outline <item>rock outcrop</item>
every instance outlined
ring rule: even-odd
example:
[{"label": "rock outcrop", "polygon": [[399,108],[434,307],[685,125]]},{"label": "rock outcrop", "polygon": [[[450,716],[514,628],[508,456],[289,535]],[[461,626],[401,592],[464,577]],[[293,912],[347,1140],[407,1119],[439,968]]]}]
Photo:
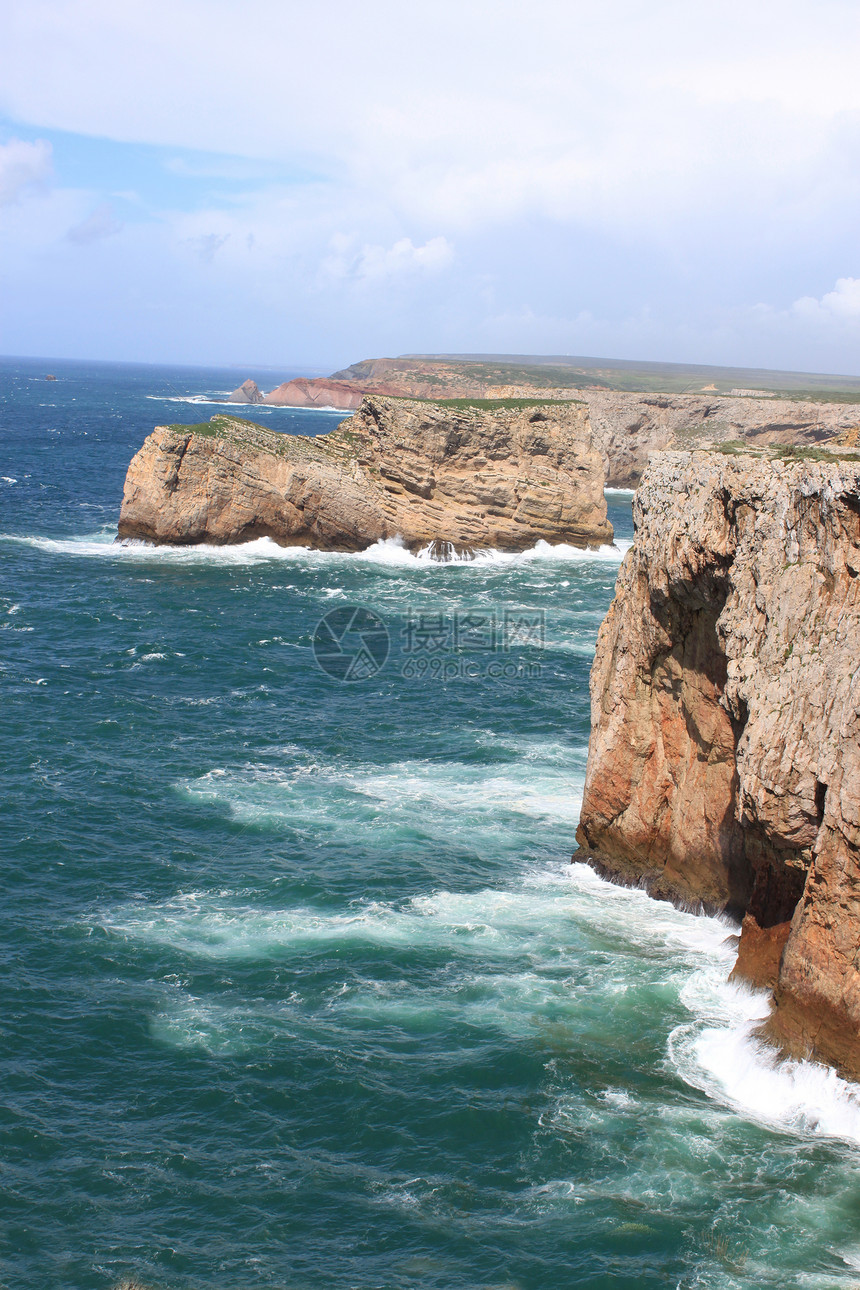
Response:
[{"label": "rock outcrop", "polygon": [[766,1032],[790,1053],[821,1057],[852,1077],[860,1077],[860,459],[803,460],[710,452],[660,454],[649,466],[634,503],[636,539],[620,570],[615,599],[599,634],[592,676],[592,731],[577,854],[617,881],[642,883],[655,895],[732,911],[743,919],[736,974],[774,989],[774,1009]]},{"label": "rock outcrop", "polygon": [[283,544],[349,551],[363,549],[377,540],[398,537],[412,549],[449,543],[458,551],[491,548],[512,551],[528,548],[538,540],[584,546],[612,541],[612,528],[607,519],[601,458],[592,444],[587,414],[583,407],[535,404],[524,408],[444,408],[431,404],[367,397],[358,413],[329,433],[315,438],[282,434],[224,415],[204,425],[158,427],[132,460],[126,478],[118,536],[167,543],[235,543],[266,535]]},{"label": "rock outcrop", "polygon": [[773,444],[813,445],[826,443],[856,429],[860,421],[860,407],[853,403],[831,403],[776,396],[769,392],[739,391],[735,395],[715,392],[683,393],[639,393],[586,384],[582,374],[570,377],[572,383],[566,386],[555,383],[564,375],[562,368],[509,368],[518,375],[518,383],[499,384],[493,373],[506,371],[505,367],[456,361],[382,358],[357,363],[327,379],[292,381],[266,396],[265,402],[296,406],[357,407],[363,394],[442,400],[456,398],[546,398],[582,401],[588,406],[595,443],[603,456],[607,486],[636,488],[652,451],[704,448],[735,441],[754,449]]},{"label": "rock outcrop", "polygon": [[256,383],[253,379],[248,378],[236,389],[228,396],[228,401],[236,403],[257,404],[263,402],[263,396]]},{"label": "rock outcrop", "polygon": [[344,382],[323,378],[297,378],[282,384],[261,399],[262,403],[279,406],[333,408],[339,410],[353,410],[359,407],[365,392],[361,389]]},{"label": "rock outcrop", "polygon": [[860,408],[855,404],[823,403],[768,397],[757,398],[694,394],[639,394],[600,389],[585,389],[576,393],[588,405],[595,441],[605,460],[607,484],[614,487],[636,488],[652,452],[665,450],[705,448],[732,441],[755,449],[770,445],[812,446],[826,443],[860,423]]},{"label": "rock outcrop", "polygon": [[[732,441],[755,449],[774,444],[808,445],[827,444],[858,431],[860,408],[856,403],[831,403],[776,396],[773,392],[737,389],[730,394],[718,393],[714,386],[697,393],[637,393],[588,384],[584,373],[570,368],[569,384],[563,384],[565,368],[406,358],[362,361],[327,378],[297,378],[281,385],[263,398],[264,403],[281,406],[357,409],[365,395],[440,401],[451,399],[547,399],[584,402],[589,409],[594,440],[603,457],[606,485],[635,489],[653,451],[705,448]],[[508,372],[515,381],[499,382],[499,375]]]}]

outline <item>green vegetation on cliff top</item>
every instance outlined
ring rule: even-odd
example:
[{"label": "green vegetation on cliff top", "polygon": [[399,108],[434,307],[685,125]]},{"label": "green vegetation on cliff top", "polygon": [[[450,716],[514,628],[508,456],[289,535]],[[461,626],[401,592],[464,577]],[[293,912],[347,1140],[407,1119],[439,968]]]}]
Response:
[{"label": "green vegetation on cliff top", "polygon": [[[567,356],[412,354],[400,356],[396,361],[403,371],[415,363],[432,364],[435,370],[413,378],[436,384],[447,379],[466,380],[483,385],[528,385],[539,388],[583,389],[593,387],[635,393],[709,393],[726,396],[734,389],[756,391],[798,401],[860,403],[860,376],[660,362]],[[334,374],[340,379],[363,378],[373,361],[366,360]]]},{"label": "green vegetation on cliff top", "polygon": [[397,401],[427,403],[457,410],[493,411],[508,410],[521,410],[533,407],[562,407],[568,404],[575,406],[585,406],[584,401],[573,399],[510,398],[504,399],[486,399],[475,397],[425,399],[393,396],[384,397],[396,397]]}]

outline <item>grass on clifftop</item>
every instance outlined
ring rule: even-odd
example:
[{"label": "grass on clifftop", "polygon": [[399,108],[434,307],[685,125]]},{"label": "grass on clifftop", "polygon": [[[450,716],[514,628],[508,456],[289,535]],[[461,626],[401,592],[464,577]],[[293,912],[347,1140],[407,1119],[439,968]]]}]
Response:
[{"label": "grass on clifftop", "polygon": [[571,405],[585,406],[582,400],[564,399],[516,398],[500,399],[457,398],[436,400],[440,405],[457,409],[489,411],[502,410],[521,410],[533,407],[555,407]]},{"label": "grass on clifftop", "polygon": [[169,430],[179,433],[189,433],[206,437],[225,437],[229,432],[231,426],[245,427],[257,430],[268,431],[268,427],[259,426],[256,422],[227,414],[215,414],[210,421],[190,424],[182,423],[175,423],[168,426]]},{"label": "grass on clifftop", "polygon": [[484,399],[475,397],[425,399],[406,396],[384,396],[407,402],[421,402],[458,410],[494,411],[503,410],[521,410],[533,407],[585,406],[583,400],[554,398],[550,399],[531,398]]},{"label": "grass on clifftop", "polygon": [[345,436],[337,437],[337,430],[324,435],[312,436],[283,433],[250,420],[226,414],[217,414],[208,422],[189,424],[176,423],[167,427],[172,432],[232,442],[241,447],[259,450],[295,461],[331,457],[333,453],[342,456],[349,451],[349,443],[345,442]]},{"label": "grass on clifftop", "polygon": [[833,462],[860,462],[860,453],[836,448],[829,450],[825,448],[802,445],[766,445],[756,449],[740,440],[730,440],[713,446],[712,450],[727,456],[748,456],[788,462],[799,461]]}]

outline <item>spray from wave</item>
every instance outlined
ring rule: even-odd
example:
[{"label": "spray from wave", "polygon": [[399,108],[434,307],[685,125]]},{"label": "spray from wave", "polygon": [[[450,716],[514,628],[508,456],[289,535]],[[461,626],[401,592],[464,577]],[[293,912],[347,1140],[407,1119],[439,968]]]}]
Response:
[{"label": "spray from wave", "polygon": [[193,395],[187,396],[145,395],[147,399],[160,402],[189,404],[199,406],[208,406],[229,407],[238,417],[252,409],[265,415],[280,412],[300,413],[309,412],[332,413],[344,418],[351,414],[347,410],[339,409],[329,405],[315,405],[307,407],[289,405],[237,403],[228,397],[229,392],[225,392],[219,397],[219,391],[209,395]]},{"label": "spray from wave", "polygon": [[430,543],[418,552],[411,552],[399,538],[379,540],[360,552],[328,552],[300,546],[282,546],[268,537],[232,545],[157,545],[134,539],[117,541],[113,528],[86,535],[61,539],[30,535],[0,534],[0,541],[27,545],[53,555],[151,562],[254,564],[264,561],[298,561],[334,564],[355,562],[427,568],[457,566],[468,567],[516,565],[540,561],[563,563],[599,562],[619,565],[631,544],[627,539],[597,548],[579,548],[564,544],[551,545],[542,539],[525,551],[510,553],[489,549],[469,555],[457,554],[449,544]]}]

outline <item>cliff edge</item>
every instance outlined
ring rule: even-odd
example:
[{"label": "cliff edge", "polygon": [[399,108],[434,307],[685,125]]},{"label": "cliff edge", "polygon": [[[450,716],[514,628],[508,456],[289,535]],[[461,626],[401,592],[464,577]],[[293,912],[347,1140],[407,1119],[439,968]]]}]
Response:
[{"label": "cliff edge", "polygon": [[592,729],[577,857],[589,859],[605,876],[646,886],[656,896],[730,910],[743,919],[736,975],[773,988],[774,1009],[766,1030],[787,1052],[824,1059],[860,1079],[860,459],[802,460],[706,452],[672,452],[652,459],[633,505],[637,537],[620,570],[615,599],[599,634],[592,674]]},{"label": "cliff edge", "polygon": [[158,427],[128,466],[118,536],[164,543],[234,543],[265,536],[283,544],[347,551],[361,550],[379,539],[399,537],[413,550],[438,542],[462,551],[489,548],[511,551],[526,549],[540,539],[584,547],[612,541],[612,527],[607,518],[601,459],[592,442],[587,410],[578,405],[470,406],[455,408],[402,400],[366,397],[357,413],[329,433],[315,438],[282,434],[232,416],[216,416],[206,425]]}]

